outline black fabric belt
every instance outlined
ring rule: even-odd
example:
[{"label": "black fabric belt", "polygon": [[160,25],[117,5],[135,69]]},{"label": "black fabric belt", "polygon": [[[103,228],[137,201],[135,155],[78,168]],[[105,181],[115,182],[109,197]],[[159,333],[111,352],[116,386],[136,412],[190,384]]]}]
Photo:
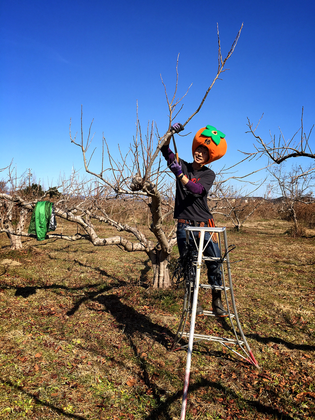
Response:
[{"label": "black fabric belt", "polygon": [[199,226],[203,227],[208,226],[208,221],[206,222],[197,222],[189,220],[183,219],[178,219],[178,222],[181,223],[186,224],[192,226]]}]

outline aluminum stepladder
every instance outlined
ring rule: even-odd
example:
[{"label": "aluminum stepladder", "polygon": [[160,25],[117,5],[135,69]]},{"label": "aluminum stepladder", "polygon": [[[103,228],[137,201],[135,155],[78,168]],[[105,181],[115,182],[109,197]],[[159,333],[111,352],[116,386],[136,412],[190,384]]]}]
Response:
[{"label": "aluminum stepladder", "polygon": [[[226,229],[217,227],[196,227],[190,226],[186,228],[186,243],[193,242],[197,252],[197,258],[193,263],[195,266],[195,278],[192,286],[186,284],[186,288],[193,288],[193,294],[192,307],[190,311],[190,295],[185,294],[184,306],[181,320],[179,328],[177,332],[177,343],[183,337],[189,338],[182,405],[180,420],[184,420],[186,415],[187,398],[190,374],[191,362],[194,339],[200,341],[204,340],[218,342],[248,362],[257,367],[258,365],[248,344],[244,335],[238,316],[236,308],[233,290],[229,257],[230,248],[228,247]],[[195,334],[195,327],[198,296],[199,288],[223,290],[224,294],[228,316],[235,339],[212,336],[200,334]],[[221,265],[222,283],[221,287],[204,284],[200,284],[200,276],[202,264],[205,260],[219,262]],[[221,257],[206,257],[203,254],[210,240],[216,237],[221,253]],[[191,320],[189,333],[184,331],[187,318],[189,311],[191,314]],[[211,311],[204,310],[202,315],[209,316],[217,316]],[[209,240],[205,241],[205,235],[208,231],[210,236]],[[231,346],[236,346],[240,351],[234,350]],[[231,305],[230,305],[228,297],[229,292]]]}]

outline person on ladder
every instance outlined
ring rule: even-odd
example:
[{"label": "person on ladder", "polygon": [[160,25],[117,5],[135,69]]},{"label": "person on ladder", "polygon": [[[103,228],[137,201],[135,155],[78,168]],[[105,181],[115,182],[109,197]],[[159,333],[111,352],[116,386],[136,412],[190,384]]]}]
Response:
[{"label": "person on ladder", "polygon": [[[227,145],[224,134],[212,126],[208,125],[198,130],[193,140],[192,146],[193,162],[189,163],[177,157],[169,147],[170,140],[173,134],[181,132],[185,128],[179,123],[175,123],[171,128],[171,133],[161,149],[161,151],[170,169],[176,177],[176,189],[174,218],[178,220],[177,231],[177,242],[180,255],[182,258],[185,250],[186,236],[185,228],[188,226],[208,226],[215,227],[213,217],[209,210],[207,203],[207,197],[210,189],[215,179],[215,173],[209,168],[206,165],[222,157],[226,153]],[[208,279],[210,286],[222,286],[221,271],[221,264],[206,260]],[[214,314],[221,317],[226,317],[228,314],[223,306],[221,298],[221,289],[212,288],[212,306]],[[204,256],[215,257],[221,257],[218,244],[213,237],[204,252]],[[198,302],[197,315],[201,315],[203,311],[201,306]],[[205,243],[209,241],[210,235],[207,231],[205,238]]]}]

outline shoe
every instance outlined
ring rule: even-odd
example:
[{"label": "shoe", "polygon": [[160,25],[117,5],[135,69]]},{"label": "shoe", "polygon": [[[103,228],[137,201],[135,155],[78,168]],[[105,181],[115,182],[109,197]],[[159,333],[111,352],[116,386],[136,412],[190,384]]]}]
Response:
[{"label": "shoe", "polygon": [[221,291],[216,290],[212,290],[212,304],[213,312],[216,316],[221,317],[226,317],[228,316],[228,312],[224,309],[221,298]]}]

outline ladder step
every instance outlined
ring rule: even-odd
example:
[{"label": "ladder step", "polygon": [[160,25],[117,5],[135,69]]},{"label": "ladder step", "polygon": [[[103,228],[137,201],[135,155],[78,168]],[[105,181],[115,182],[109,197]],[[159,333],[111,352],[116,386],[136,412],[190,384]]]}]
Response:
[{"label": "ladder step", "polygon": [[209,289],[222,290],[226,290],[226,291],[230,290],[230,287],[217,286],[213,286],[208,284],[199,284],[199,287],[205,289]]},{"label": "ladder step", "polygon": [[[202,256],[202,261],[210,261],[223,263],[227,261],[226,259],[222,259],[219,257],[214,257]],[[197,261],[193,261],[192,263],[195,267],[197,265]]]},{"label": "ladder step", "polygon": [[[238,342],[236,339],[232,339],[214,336],[205,335],[201,334],[196,334],[195,332],[194,337],[194,339],[198,339],[211,341],[215,341],[221,343],[229,344],[242,345],[244,344],[244,342],[240,340]],[[182,336],[188,338],[189,338],[190,334],[187,332],[183,332]]]},{"label": "ladder step", "polygon": [[214,257],[202,256],[202,260],[205,261],[215,261],[226,262],[226,259],[223,259],[223,260],[219,257]]},{"label": "ladder step", "polygon": [[[203,315],[208,316],[212,316],[217,317],[217,315],[212,311],[203,310]],[[231,313],[230,312],[230,317],[233,318],[235,317],[235,315]],[[227,316],[226,318],[228,318]]]}]

